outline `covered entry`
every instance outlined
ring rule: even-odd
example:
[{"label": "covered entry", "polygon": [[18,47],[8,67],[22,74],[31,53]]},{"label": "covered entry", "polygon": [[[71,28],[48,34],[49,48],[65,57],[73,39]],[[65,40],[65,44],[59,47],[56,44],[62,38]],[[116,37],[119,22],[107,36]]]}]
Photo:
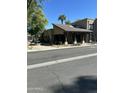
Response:
[{"label": "covered entry", "polygon": [[79,43],[84,44],[82,43],[87,43],[91,42],[91,34],[93,31],[85,29],[77,28],[73,27],[69,25],[57,24],[53,24],[53,42],[56,44],[66,44],[64,45],[71,44],[75,44]]}]

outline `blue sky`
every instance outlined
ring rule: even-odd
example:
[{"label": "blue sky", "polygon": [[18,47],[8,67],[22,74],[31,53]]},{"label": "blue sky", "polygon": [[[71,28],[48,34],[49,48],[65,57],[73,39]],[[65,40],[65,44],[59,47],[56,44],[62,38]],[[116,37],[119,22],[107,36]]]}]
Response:
[{"label": "blue sky", "polygon": [[67,18],[67,20],[71,20],[69,21],[73,22],[79,19],[88,18],[96,18],[97,16],[97,0],[47,0],[43,3],[44,7],[44,10],[43,10],[45,14],[46,18],[47,18],[49,23],[48,24],[46,27],[47,28],[52,28],[52,23],[60,23],[60,21],[58,21],[58,16],[62,14],[64,14]]}]

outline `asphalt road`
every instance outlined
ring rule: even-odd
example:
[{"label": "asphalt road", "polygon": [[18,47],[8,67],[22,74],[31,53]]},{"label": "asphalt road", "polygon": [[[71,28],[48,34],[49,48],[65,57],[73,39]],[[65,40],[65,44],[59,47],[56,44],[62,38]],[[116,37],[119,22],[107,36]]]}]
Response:
[{"label": "asphalt road", "polygon": [[78,56],[83,55],[94,53],[96,53],[97,49],[96,50],[96,46],[92,46],[90,47],[76,48],[65,49],[55,50],[46,51],[38,52],[34,52],[28,53],[27,58],[27,65],[30,65],[40,63],[46,62],[50,61],[55,60],[66,58]]},{"label": "asphalt road", "polygon": [[[93,57],[86,58],[73,61],[71,61],[64,63],[47,66],[33,69],[28,69],[27,72],[27,93],[97,93],[97,56],[93,56]],[[57,59],[72,57],[76,56],[89,54],[94,53],[96,53],[96,48],[86,47],[85,48],[81,48],[67,49],[60,50],[48,51],[42,52],[28,53],[28,64],[32,64],[49,61]],[[55,59],[54,56],[57,56]],[[45,59],[42,58],[44,58],[45,56]],[[42,56],[43,54],[43,57]],[[32,59],[34,60],[31,60]]]}]

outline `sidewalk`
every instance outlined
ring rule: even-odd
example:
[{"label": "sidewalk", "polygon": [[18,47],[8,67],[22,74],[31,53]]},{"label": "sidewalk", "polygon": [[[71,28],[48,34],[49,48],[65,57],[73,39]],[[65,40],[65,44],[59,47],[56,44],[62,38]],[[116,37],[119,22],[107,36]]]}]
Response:
[{"label": "sidewalk", "polygon": [[82,45],[56,45],[48,46],[42,45],[28,46],[27,48],[27,52],[33,52],[40,51],[53,50],[60,49],[71,48],[84,47],[89,46],[93,46],[97,44],[86,43]]}]

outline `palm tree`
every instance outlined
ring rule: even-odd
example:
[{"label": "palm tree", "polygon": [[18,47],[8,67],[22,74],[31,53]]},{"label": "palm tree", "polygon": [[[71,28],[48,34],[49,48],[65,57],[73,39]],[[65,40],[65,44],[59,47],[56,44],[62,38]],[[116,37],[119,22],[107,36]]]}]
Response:
[{"label": "palm tree", "polygon": [[58,20],[60,20],[62,24],[64,24],[62,23],[66,20],[66,16],[64,15],[60,15],[58,18]]}]

